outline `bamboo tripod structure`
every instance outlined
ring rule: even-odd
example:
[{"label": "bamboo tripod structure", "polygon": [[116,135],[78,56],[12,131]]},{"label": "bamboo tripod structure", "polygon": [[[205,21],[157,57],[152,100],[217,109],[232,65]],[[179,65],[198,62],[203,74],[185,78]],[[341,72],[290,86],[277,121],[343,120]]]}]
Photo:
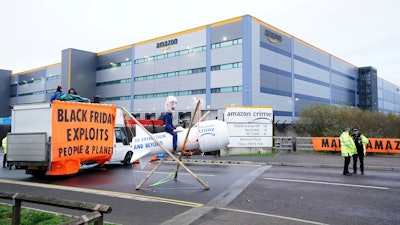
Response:
[{"label": "bamboo tripod structure", "polygon": [[[192,127],[193,123],[196,113],[198,114],[198,117],[200,117],[200,112],[199,114],[200,106],[200,101],[198,101],[195,109],[194,114],[191,119],[189,126],[188,131],[184,140],[184,142],[182,146],[181,153],[179,157],[179,161],[181,161],[183,153],[185,149],[186,144],[188,139],[189,134]],[[176,181],[177,179],[179,167],[179,164],[177,164],[177,169],[176,167],[174,179]],[[199,121],[200,123],[200,118]]]},{"label": "bamboo tripod structure", "polygon": [[[146,129],[145,128],[134,116],[130,114],[130,112],[123,107],[121,107],[124,112],[133,120],[134,120],[137,125],[141,127],[146,134],[155,141],[155,143],[159,145],[168,155],[160,161],[144,179],[136,186],[136,190],[139,190],[144,184],[154,173],[161,165],[165,160],[168,156],[172,157],[177,163],[178,164],[177,168],[182,167],[192,176],[207,190],[209,190],[209,186],[204,182],[195,174],[187,167],[166,148]],[[196,112],[199,107],[200,103],[200,101],[198,101],[196,108]],[[186,144],[186,140],[190,131],[190,126],[186,137],[185,142]],[[178,175],[175,175],[175,180],[177,176]]]}]

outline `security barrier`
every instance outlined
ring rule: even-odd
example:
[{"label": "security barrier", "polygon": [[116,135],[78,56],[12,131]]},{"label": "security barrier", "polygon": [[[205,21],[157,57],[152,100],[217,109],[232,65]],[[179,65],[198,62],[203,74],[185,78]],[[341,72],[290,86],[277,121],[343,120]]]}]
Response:
[{"label": "security barrier", "polygon": [[274,141],[274,148],[278,150],[282,150],[293,151],[299,150],[312,151],[313,149],[313,145],[312,138],[310,137],[285,137],[275,136],[273,137]]}]

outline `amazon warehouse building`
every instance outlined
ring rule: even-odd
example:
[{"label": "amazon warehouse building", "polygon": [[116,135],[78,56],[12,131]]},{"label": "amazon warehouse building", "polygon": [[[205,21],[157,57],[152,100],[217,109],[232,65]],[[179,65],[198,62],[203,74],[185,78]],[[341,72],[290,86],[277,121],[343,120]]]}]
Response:
[{"label": "amazon warehouse building", "polygon": [[274,123],[291,124],[305,106],[315,103],[352,106],[385,113],[400,114],[400,87],[377,76],[377,69],[371,66],[359,67],[339,58],[264,22],[250,15],[245,15],[140,42],[97,53],[73,48],[61,50],[61,62],[19,73],[4,69],[0,69],[0,100],[1,104],[0,117],[10,117],[12,105],[48,101],[58,85],[62,85],[64,93],[72,86],[79,95],[101,103],[112,104],[125,107],[139,119],[158,119],[160,114],[164,112],[164,107],[167,96],[175,96],[178,100],[177,111],[181,120],[191,116],[199,99],[201,111],[217,111],[229,106],[268,106],[273,108]]}]

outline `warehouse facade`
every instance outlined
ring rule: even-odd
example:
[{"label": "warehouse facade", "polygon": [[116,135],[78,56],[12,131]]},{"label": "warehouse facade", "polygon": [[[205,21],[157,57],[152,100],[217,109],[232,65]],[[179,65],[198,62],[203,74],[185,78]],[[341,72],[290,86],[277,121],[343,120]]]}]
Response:
[{"label": "warehouse facade", "polygon": [[[223,109],[227,106],[272,106],[275,123],[292,123],[302,108],[314,103],[354,106],[375,111],[400,114],[400,88],[396,85],[379,78],[376,69],[372,66],[358,67],[311,45],[250,15],[244,15],[238,17],[102,52],[98,53],[75,49],[66,49],[61,51],[61,62],[13,75],[11,70],[0,70],[1,88],[1,102],[8,102],[11,107],[16,104],[48,101],[59,84],[65,92],[72,86],[81,96],[124,107],[140,119],[157,119],[158,115],[164,112],[164,105],[167,96],[172,95],[178,99],[177,111],[185,115],[193,111],[197,102],[201,100],[201,109],[205,111]],[[0,117],[10,116],[10,107],[2,107]]]}]

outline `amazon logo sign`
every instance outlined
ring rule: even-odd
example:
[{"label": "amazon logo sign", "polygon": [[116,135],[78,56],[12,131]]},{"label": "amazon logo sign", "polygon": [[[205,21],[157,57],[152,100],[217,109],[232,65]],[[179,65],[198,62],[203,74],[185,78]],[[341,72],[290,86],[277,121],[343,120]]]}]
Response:
[{"label": "amazon logo sign", "polygon": [[156,43],[156,48],[163,50],[166,50],[170,48],[172,44],[173,45],[179,44],[178,43],[178,39],[174,38],[176,39],[172,39]]},{"label": "amazon logo sign", "polygon": [[282,36],[274,32],[267,30],[266,29],[264,33],[268,40],[273,43],[280,42],[282,41]]}]

